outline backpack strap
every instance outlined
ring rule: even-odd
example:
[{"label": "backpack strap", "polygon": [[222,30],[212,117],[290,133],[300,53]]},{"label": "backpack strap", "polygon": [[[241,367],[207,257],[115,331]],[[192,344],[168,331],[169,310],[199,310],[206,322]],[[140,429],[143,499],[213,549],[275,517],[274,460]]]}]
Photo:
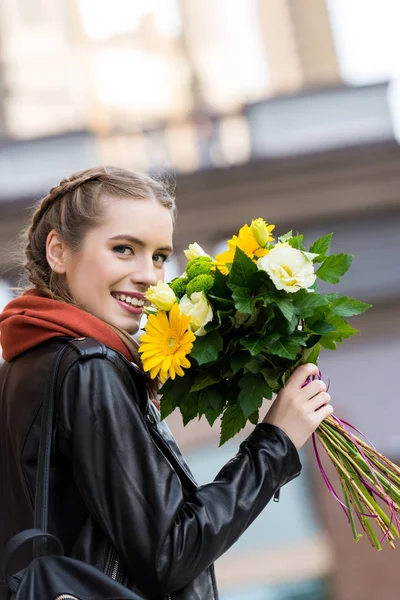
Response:
[{"label": "backpack strap", "polygon": [[106,346],[97,340],[92,338],[86,337],[82,337],[69,340],[68,344],[74,348],[78,353],[80,359],[85,359],[93,357],[97,357],[104,358],[107,356],[107,350]]},{"label": "backpack strap", "polygon": [[4,550],[3,568],[4,578],[9,589],[15,593],[17,591],[20,582],[18,578],[10,572],[9,566],[12,558],[19,548],[29,542],[40,539],[45,539],[52,542],[56,550],[51,553],[63,555],[64,551],[61,541],[55,536],[46,532],[36,529],[29,529],[20,532],[17,534],[9,541]]}]

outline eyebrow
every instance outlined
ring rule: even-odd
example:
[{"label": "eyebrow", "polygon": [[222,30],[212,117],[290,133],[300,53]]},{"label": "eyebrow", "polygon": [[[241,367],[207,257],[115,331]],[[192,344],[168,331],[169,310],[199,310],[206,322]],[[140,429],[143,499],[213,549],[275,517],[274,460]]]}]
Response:
[{"label": "eyebrow", "polygon": [[[108,239],[111,241],[118,240],[125,240],[137,245],[141,247],[145,247],[146,246],[145,242],[129,234],[119,234]],[[158,250],[167,251],[172,253],[174,249],[170,246],[166,246],[164,247],[159,247]]]}]

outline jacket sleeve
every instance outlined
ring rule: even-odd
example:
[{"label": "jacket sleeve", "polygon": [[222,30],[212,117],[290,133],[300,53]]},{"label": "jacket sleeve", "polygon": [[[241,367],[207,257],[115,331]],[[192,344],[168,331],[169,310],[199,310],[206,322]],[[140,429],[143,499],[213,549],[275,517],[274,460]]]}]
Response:
[{"label": "jacket sleeve", "polygon": [[298,475],[301,467],[297,451],[289,438],[278,427],[260,423],[241,445],[237,454],[221,470],[213,482],[196,488],[185,500],[179,477],[149,433],[145,417],[141,412],[133,383],[118,363],[107,359],[92,358],[74,364],[67,373],[61,389],[58,434],[66,438],[76,482],[90,511],[102,526],[142,590],[150,594],[168,594],[188,584],[232,545],[253,521],[280,487]]}]

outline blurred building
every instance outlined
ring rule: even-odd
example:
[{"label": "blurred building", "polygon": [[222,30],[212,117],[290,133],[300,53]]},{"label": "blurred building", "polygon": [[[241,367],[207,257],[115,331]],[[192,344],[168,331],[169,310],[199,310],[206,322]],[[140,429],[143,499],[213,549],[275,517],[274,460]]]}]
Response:
[{"label": "blurred building", "polygon": [[[19,274],[12,255],[17,234],[24,225],[28,207],[60,178],[76,170],[101,163],[113,163],[153,173],[173,172],[179,212],[175,243],[178,254],[195,240],[212,253],[244,223],[261,215],[282,233],[290,229],[305,232],[307,241],[334,230],[332,250],[356,254],[351,271],[340,283],[340,292],[374,303],[374,308],[354,321],[362,333],[337,352],[323,355],[322,370],[329,375],[336,413],[355,423],[380,449],[394,459],[400,459],[400,435],[396,421],[398,392],[394,374],[400,359],[399,297],[400,153],[388,100],[388,82],[365,81],[356,86],[345,84],[332,24],[332,4],[317,0],[155,0],[146,2],[114,0],[111,6],[87,0],[7,0],[0,7],[0,275],[8,285],[16,284]],[[372,600],[397,598],[396,553],[374,553],[364,538],[356,547],[339,506],[324,488],[311,453],[304,452],[305,474],[283,490],[279,504],[272,504],[232,550],[217,562],[222,600]],[[237,440],[216,452],[218,431],[201,422],[182,428],[179,415],[173,414],[169,422],[200,482],[208,481],[237,448]]]}]

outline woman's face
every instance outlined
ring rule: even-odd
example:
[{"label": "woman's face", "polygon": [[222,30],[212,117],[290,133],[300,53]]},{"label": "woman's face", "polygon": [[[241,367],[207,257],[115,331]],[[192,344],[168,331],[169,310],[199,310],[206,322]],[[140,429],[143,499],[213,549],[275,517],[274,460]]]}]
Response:
[{"label": "woman's face", "polygon": [[130,335],[137,332],[143,312],[144,294],[149,287],[164,279],[166,261],[172,253],[172,243],[173,225],[169,210],[153,200],[138,200],[126,198],[108,201],[104,222],[89,231],[79,252],[72,254],[65,263],[65,274],[69,290],[76,302],[92,314],[126,330]]}]

